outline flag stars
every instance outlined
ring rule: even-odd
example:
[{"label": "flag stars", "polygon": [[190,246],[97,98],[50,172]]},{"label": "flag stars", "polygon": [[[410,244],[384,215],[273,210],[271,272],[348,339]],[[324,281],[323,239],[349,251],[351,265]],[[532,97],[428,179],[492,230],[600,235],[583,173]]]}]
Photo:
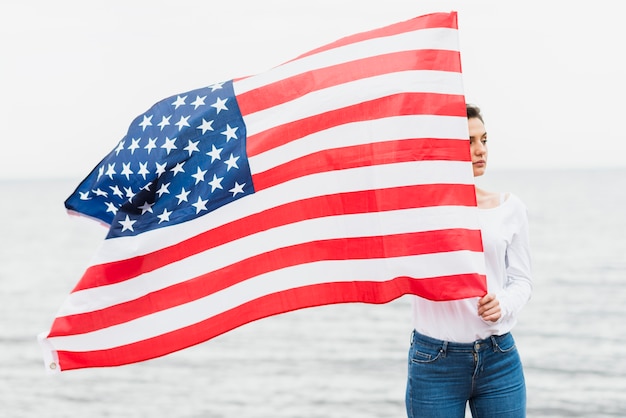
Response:
[{"label": "flag stars", "polygon": [[170,123],[169,121],[171,117],[171,115],[166,117],[163,114],[162,119],[157,126],[159,126],[161,131],[167,126],[171,124]]},{"label": "flag stars", "polygon": [[193,152],[199,152],[198,145],[200,141],[193,142],[190,140],[189,139],[188,144],[184,149],[184,150],[188,151],[189,155],[190,156],[191,156]]},{"label": "flag stars", "polygon": [[124,175],[125,175],[127,180],[129,180],[130,175],[134,174],[130,167],[131,163],[130,162],[128,163],[122,163],[123,168],[121,173],[119,174]]},{"label": "flag stars", "polygon": [[103,191],[99,188],[96,189],[91,191],[97,196],[104,197],[108,197],[108,193],[104,191]]},{"label": "flag stars", "polygon": [[214,130],[212,126],[213,120],[208,121],[203,118],[202,120],[202,124],[196,129],[201,129],[203,136],[206,132],[207,131],[212,131]]},{"label": "flag stars", "polygon": [[217,112],[217,114],[219,114],[221,110],[228,110],[228,109],[225,104],[226,104],[227,99],[222,99],[218,97],[215,103],[210,106],[216,108]]},{"label": "flag stars", "polygon": [[175,105],[175,109],[179,109],[177,108],[186,104],[185,102],[188,96],[181,97],[180,94],[175,101],[171,103],[174,107]]},{"label": "flag stars", "polygon": [[125,141],[120,141],[120,142],[115,150],[116,154],[116,156],[123,150],[124,150]]},{"label": "flag stars", "polygon": [[156,142],[158,138],[159,137],[154,137],[156,138],[149,138],[148,140],[148,144],[143,148],[147,150],[148,156],[151,152],[151,150],[156,148]]},{"label": "flag stars", "polygon": [[146,116],[148,115],[143,115],[143,119],[139,126],[141,126],[143,131],[145,131],[146,127],[151,126],[152,126],[152,124],[151,120],[153,116],[154,115]]},{"label": "flag stars", "polygon": [[142,176],[144,180],[146,179],[146,175],[150,173],[148,169],[147,168],[148,163],[146,162],[142,163],[139,163],[140,167],[139,171],[136,173]]},{"label": "flag stars", "polygon": [[237,139],[236,130],[237,132],[238,127],[230,127],[230,125],[228,123],[226,126],[226,130],[222,132],[221,133],[221,134],[226,136],[226,142],[227,142],[231,139]]},{"label": "flag stars", "polygon": [[223,179],[223,177],[218,178],[215,173],[214,175],[213,173],[213,179],[207,184],[211,185],[211,192],[213,192],[217,189],[223,189],[221,182]]},{"label": "flag stars", "polygon": [[156,168],[155,172],[158,177],[160,177],[166,170],[167,163],[163,163],[161,164],[157,162],[156,163]]},{"label": "flag stars", "polygon": [[133,199],[136,193],[132,190],[132,187],[124,187],[125,194],[126,198],[130,201]]},{"label": "flag stars", "polygon": [[243,187],[244,187],[246,183],[240,184],[237,182],[235,182],[235,186],[231,189],[228,191],[232,193],[232,197],[234,197],[239,193],[244,193]]},{"label": "flag stars", "polygon": [[194,105],[194,110],[195,110],[200,106],[206,105],[205,104],[205,100],[207,96],[206,95],[201,97],[197,95],[195,101],[190,104]]},{"label": "flag stars", "polygon": [[136,220],[131,220],[127,214],[124,221],[118,221],[122,226],[122,230],[121,232],[128,230],[132,232],[134,232],[133,226],[136,222]]},{"label": "flag stars", "polygon": [[148,203],[147,201],[142,205],[137,208],[142,210],[142,215],[148,212],[153,214],[152,205],[153,207],[154,203]]},{"label": "flag stars", "polygon": [[170,194],[169,190],[168,189],[171,183],[167,183],[165,184],[161,184],[160,188],[156,192],[160,198],[163,194]]},{"label": "flag stars", "polygon": [[112,180],[114,175],[116,174],[115,167],[115,163],[110,163],[112,164],[108,164],[107,170],[105,174],[107,176]]},{"label": "flag stars", "polygon": [[166,136],[164,144],[160,147],[166,150],[166,154],[169,155],[170,151],[177,148],[175,144],[176,138],[169,139],[171,138],[167,137]]},{"label": "flag stars", "polygon": [[181,116],[180,119],[175,125],[178,126],[179,132],[186,126],[186,127],[190,127],[188,120],[190,117],[191,116],[187,116],[185,117]]},{"label": "flag stars", "polygon": [[239,168],[237,164],[237,159],[238,161],[239,157],[234,157],[232,153],[231,152],[230,158],[223,163],[227,164],[227,171],[228,171],[232,168]]},{"label": "flag stars", "polygon": [[106,212],[110,212],[115,216],[118,211],[118,208],[111,202],[105,202],[107,208]]},{"label": "flag stars", "polygon": [[213,163],[216,159],[220,159],[221,161],[221,156],[220,156],[222,149],[217,149],[212,143],[212,150],[205,154],[211,156],[211,163]]},{"label": "flag stars", "polygon": [[200,167],[197,167],[197,172],[190,177],[196,178],[195,179],[196,181],[195,182],[196,186],[199,182],[206,180],[205,179],[204,177],[207,172],[207,170],[201,170]]},{"label": "flag stars", "polygon": [[200,197],[199,196],[197,202],[192,204],[191,206],[194,206],[196,209],[196,214],[200,213],[203,210],[208,210],[206,206],[208,200],[204,200]]},{"label": "flag stars", "polygon": [[136,138],[138,139],[133,138],[132,140],[131,138],[131,145],[129,145],[128,150],[132,151],[131,152],[131,155],[133,155],[135,150],[139,148],[140,148],[139,143],[141,139],[142,138]]},{"label": "flag stars", "polygon": [[172,212],[167,210],[167,208],[165,208],[163,212],[159,215],[156,216],[160,219],[159,220],[158,224],[160,224],[163,222],[168,222],[170,221],[169,216],[170,216]]},{"label": "flag stars", "polygon": [[109,186],[112,191],[114,196],[116,196],[121,199],[123,199],[124,196],[122,192],[119,188],[118,185],[113,185],[115,186]]},{"label": "flag stars", "polygon": [[89,200],[92,198],[89,196],[90,192],[88,191],[86,192],[79,192],[80,198],[80,200],[85,200],[83,201]]},{"label": "flag stars", "polygon": [[186,171],[183,169],[183,165],[185,164],[184,160],[183,162],[177,163],[175,167],[174,167],[169,171],[173,172],[173,176],[175,176],[179,173],[183,173]]},{"label": "flag stars", "polygon": [[211,92],[214,92],[219,89],[222,89],[224,82],[218,82],[208,87],[211,88]]},{"label": "flag stars", "polygon": [[174,196],[178,199],[178,205],[179,205],[183,202],[188,202],[188,196],[190,192],[191,191],[186,191],[184,187],[183,187],[178,195]]}]

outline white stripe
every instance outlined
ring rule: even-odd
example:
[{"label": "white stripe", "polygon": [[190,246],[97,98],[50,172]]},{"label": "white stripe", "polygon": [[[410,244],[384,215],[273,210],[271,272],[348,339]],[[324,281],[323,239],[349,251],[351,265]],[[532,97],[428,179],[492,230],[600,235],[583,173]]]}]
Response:
[{"label": "white stripe", "polygon": [[458,34],[457,29],[441,28],[434,28],[430,29],[423,29],[391,36],[369,39],[324,51],[285,63],[264,73],[234,82],[235,94],[241,94],[264,86],[305,72],[379,55],[405,51],[416,51],[416,56],[420,49],[448,50],[453,51],[459,51]]},{"label": "white stripe", "polygon": [[363,167],[322,173],[298,178],[258,192],[235,201],[217,209],[209,214],[184,223],[156,229],[138,235],[104,240],[100,249],[92,261],[92,265],[126,259],[138,255],[146,254],[195,236],[202,232],[287,203],[313,197],[353,191],[368,190],[424,184],[474,184],[471,165],[466,162],[446,161],[416,161],[412,162]]},{"label": "white stripe", "polygon": [[458,139],[467,140],[468,134],[467,117],[424,115],[407,115],[390,117],[381,119],[357,122],[341,125],[317,132],[249,158],[249,165],[253,173],[261,173],[274,167],[316,152],[343,147],[397,140],[419,138],[425,138]]},{"label": "white stripe", "polygon": [[342,238],[381,236],[403,233],[430,231],[457,228],[479,230],[477,209],[473,207],[449,206],[432,207],[336,216],[317,218],[286,225],[250,235],[167,265],[159,269],[120,283],[74,292],[68,298],[57,315],[62,316],[92,311],[136,299],[150,293],[188,280],[209,272],[215,271],[243,260],[272,250],[315,241]]},{"label": "white stripe", "polygon": [[361,79],[314,91],[296,98],[290,101],[244,116],[248,138],[271,128],[326,112],[399,93],[415,92],[420,93],[435,93],[457,95],[463,95],[464,91],[461,73],[452,72],[415,70],[390,73],[368,78]]},{"label": "white stripe", "polygon": [[316,284],[334,282],[368,281],[383,282],[398,276],[425,278],[456,274],[475,273],[484,274],[484,261],[482,253],[460,251],[387,259],[351,260],[347,261],[325,261],[296,266],[259,276],[198,300],[125,323],[89,333],[74,336],[54,337],[47,339],[57,350],[80,351],[102,350],[124,345],[150,338],[197,323],[257,298],[290,289]]}]

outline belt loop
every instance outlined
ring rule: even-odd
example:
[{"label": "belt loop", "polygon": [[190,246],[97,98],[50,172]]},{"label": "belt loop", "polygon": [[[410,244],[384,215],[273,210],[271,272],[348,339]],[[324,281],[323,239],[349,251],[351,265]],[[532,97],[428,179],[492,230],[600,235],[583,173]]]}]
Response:
[{"label": "belt loop", "polygon": [[492,348],[494,352],[497,351],[498,345],[498,343],[496,337],[492,335],[490,337],[492,344]]},{"label": "belt loop", "polygon": [[441,348],[441,352],[445,358],[447,351],[448,341],[443,341],[443,343]]}]

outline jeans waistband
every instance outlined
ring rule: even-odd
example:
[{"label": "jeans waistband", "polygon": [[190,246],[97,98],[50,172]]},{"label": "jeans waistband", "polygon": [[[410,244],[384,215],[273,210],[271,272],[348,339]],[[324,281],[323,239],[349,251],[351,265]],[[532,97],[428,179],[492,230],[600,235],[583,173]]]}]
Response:
[{"label": "jeans waistband", "polygon": [[473,342],[467,343],[451,342],[437,339],[421,334],[415,330],[412,332],[411,342],[412,344],[416,342],[434,347],[443,349],[445,351],[472,352],[476,352],[488,349],[495,349],[499,345],[505,341],[513,338],[509,331],[508,333],[497,336],[491,336],[487,338],[477,340]]}]

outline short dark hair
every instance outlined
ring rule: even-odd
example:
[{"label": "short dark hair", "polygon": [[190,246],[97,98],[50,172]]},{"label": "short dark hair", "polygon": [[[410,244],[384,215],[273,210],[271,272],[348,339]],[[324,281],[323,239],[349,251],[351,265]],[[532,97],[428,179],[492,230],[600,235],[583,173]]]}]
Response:
[{"label": "short dark hair", "polygon": [[482,122],[484,123],[483,116],[482,118],[481,110],[478,106],[470,104],[466,104],[467,117],[468,119],[477,118]]}]

